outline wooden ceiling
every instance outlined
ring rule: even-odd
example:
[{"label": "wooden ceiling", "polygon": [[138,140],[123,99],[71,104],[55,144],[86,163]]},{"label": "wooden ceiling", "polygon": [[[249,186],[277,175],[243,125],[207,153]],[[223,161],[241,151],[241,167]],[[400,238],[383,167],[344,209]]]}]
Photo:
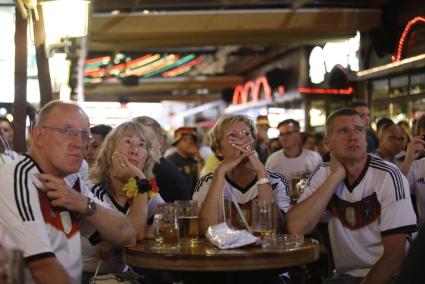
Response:
[{"label": "wooden ceiling", "polygon": [[347,9],[302,9],[294,11],[287,9],[211,11],[163,12],[149,14],[135,13],[112,16],[108,14],[93,15],[90,24],[90,50],[113,50],[120,51],[150,48],[214,45],[212,46],[235,45],[278,45],[311,44],[353,36],[357,30],[366,31],[378,26],[380,22],[380,11],[373,9]]},{"label": "wooden ceiling", "polygon": [[[286,1],[286,6],[276,5],[283,1],[183,1],[178,5],[166,0],[146,1],[115,1],[99,0],[93,2],[93,12],[89,24],[88,49],[89,54],[123,52],[140,52],[158,50],[211,47],[218,51],[225,46],[256,46],[267,47],[267,51],[248,65],[250,69],[258,67],[270,58],[270,53],[276,56],[276,51],[283,52],[289,48],[301,45],[311,45],[353,36],[357,30],[365,32],[377,27],[381,24],[381,10],[367,7],[364,0],[356,2],[364,4],[360,7],[342,7],[341,5],[330,7],[302,5],[311,1]],[[157,101],[173,99],[201,102],[217,99],[217,94],[223,89],[232,87],[245,80],[244,75],[248,68],[240,62],[246,63],[246,57],[226,63],[226,69],[215,75],[204,77],[195,76],[169,79],[156,78],[140,80],[138,86],[130,87],[119,84],[94,84],[85,86],[86,101],[95,101],[116,100],[121,96],[127,96],[133,101]],[[224,3],[237,3],[230,9],[220,7]],[[209,95],[197,95],[199,89],[208,89]],[[252,5],[235,5],[242,2],[250,3]]]}]

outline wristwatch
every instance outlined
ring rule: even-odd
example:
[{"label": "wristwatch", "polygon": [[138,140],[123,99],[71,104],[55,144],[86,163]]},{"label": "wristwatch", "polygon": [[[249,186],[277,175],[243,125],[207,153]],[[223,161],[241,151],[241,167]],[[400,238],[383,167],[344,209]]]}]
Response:
[{"label": "wristwatch", "polygon": [[262,178],[258,179],[256,183],[257,185],[270,184],[270,182],[269,178],[265,177],[266,178]]},{"label": "wristwatch", "polygon": [[86,210],[82,215],[84,217],[90,216],[94,214],[95,214],[96,210],[96,204],[92,199],[88,197],[88,200]]}]

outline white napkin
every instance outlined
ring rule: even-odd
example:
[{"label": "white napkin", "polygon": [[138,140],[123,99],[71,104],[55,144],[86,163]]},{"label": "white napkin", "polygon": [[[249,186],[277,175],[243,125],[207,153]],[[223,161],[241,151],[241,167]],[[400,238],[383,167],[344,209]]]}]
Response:
[{"label": "white napkin", "polygon": [[258,238],[254,236],[246,230],[236,230],[229,228],[226,223],[221,223],[209,227],[205,235],[208,240],[214,245],[221,249],[227,249],[240,247],[248,245],[257,242]]}]

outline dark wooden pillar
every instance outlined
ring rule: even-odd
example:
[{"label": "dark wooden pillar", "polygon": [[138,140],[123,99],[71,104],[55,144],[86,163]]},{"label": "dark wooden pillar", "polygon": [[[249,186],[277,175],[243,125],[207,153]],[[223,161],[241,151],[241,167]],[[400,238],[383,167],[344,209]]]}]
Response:
[{"label": "dark wooden pillar", "polygon": [[15,94],[13,107],[14,125],[15,129],[14,134],[14,150],[20,153],[26,152],[27,146],[25,133],[26,129],[26,122],[27,84],[27,20],[23,18],[16,8],[16,15],[15,48]]},{"label": "dark wooden pillar", "polygon": [[34,40],[36,53],[36,60],[38,72],[39,85],[40,93],[40,108],[52,100],[52,90],[48,59],[46,55],[45,48],[45,34],[42,9],[38,6],[39,21],[33,21],[34,36]]}]

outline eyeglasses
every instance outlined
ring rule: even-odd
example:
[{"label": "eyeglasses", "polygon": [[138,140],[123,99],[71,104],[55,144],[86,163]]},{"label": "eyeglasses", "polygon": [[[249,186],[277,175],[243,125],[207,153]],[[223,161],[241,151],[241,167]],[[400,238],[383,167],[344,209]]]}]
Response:
[{"label": "eyeglasses", "polygon": [[297,130],[293,130],[295,131],[289,131],[285,133],[279,133],[280,138],[281,137],[285,137],[291,135],[295,133],[299,133],[299,131]]},{"label": "eyeglasses", "polygon": [[405,141],[405,137],[400,137],[389,135],[391,136],[386,137],[389,138],[387,139],[393,142],[403,142]]},{"label": "eyeglasses", "polygon": [[47,129],[51,129],[57,131],[61,134],[67,137],[72,138],[76,137],[79,135],[84,142],[87,142],[92,139],[92,135],[89,130],[85,129],[79,129],[71,127],[67,127],[61,128],[53,127],[41,126],[41,128]]}]

